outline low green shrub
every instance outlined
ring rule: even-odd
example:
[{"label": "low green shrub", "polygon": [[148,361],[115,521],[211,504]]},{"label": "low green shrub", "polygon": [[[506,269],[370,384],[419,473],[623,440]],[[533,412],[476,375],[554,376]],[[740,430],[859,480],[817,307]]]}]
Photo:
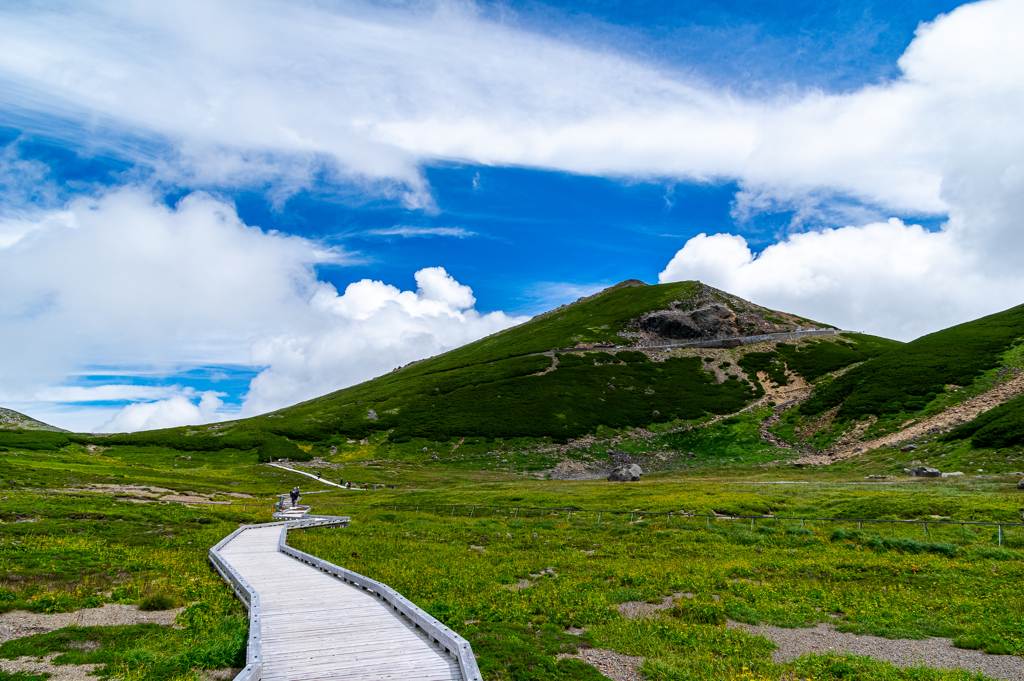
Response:
[{"label": "low green shrub", "polygon": [[718,603],[703,603],[683,598],[679,600],[670,611],[672,616],[691,624],[698,624],[719,625],[726,623],[727,615],[725,609]]},{"label": "low green shrub", "polygon": [[170,594],[163,592],[159,592],[145,597],[138,604],[139,610],[148,611],[160,611],[169,610],[175,608],[178,604],[175,598]]}]

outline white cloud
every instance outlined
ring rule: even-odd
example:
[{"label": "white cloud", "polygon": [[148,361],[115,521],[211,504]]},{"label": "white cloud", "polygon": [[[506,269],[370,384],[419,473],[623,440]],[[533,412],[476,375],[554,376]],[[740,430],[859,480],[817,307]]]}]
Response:
[{"label": "white cloud", "polygon": [[614,52],[581,46],[481,18],[471,4],[448,2],[386,10],[359,3],[304,4],[223,0],[126,5],[96,2],[12,5],[3,10],[7,37],[0,49],[0,74],[9,84],[7,102],[26,108],[161,136],[177,151],[162,169],[198,182],[250,183],[276,176],[286,195],[325,170],[362,183],[372,191],[404,195],[409,205],[427,207],[433,204],[418,165],[423,158],[452,158],[492,164],[538,166],[594,174],[684,177],[735,177],[753,186],[792,191],[825,187],[893,208],[944,212],[951,204],[942,187],[955,161],[979,139],[1008,141],[1017,150],[1024,58],[1018,43],[1024,15],[1019,0],[989,0],[964,6],[923,26],[900,62],[904,77],[848,94],[786,93],[773,99],[746,99],[687,80],[687,76]]},{"label": "white cloud", "polygon": [[20,236],[0,251],[0,318],[5,326],[0,338],[0,396],[7,405],[36,405],[30,413],[62,413],[52,404],[145,399],[112,416],[108,407],[98,407],[93,413],[104,415],[102,429],[134,429],[209,421],[224,410],[208,393],[197,406],[190,390],[132,385],[60,386],[66,377],[88,366],[139,366],[171,368],[188,364],[268,367],[254,380],[243,410],[246,414],[277,408],[382,374],[398,365],[447,350],[521,321],[498,312],[483,314],[474,309],[473,292],[438,266],[416,271],[417,291],[403,291],[375,280],[352,283],[342,295],[317,276],[315,266],[345,263],[346,253],[303,238],[266,232],[242,223],[232,206],[207,194],[193,193],[169,208],[141,188],[121,188],[99,198],[74,200],[64,209],[20,219]]},{"label": "white cloud", "polygon": [[113,433],[149,430],[185,425],[197,425],[222,420],[226,417],[222,411],[223,403],[217,393],[209,391],[202,394],[198,403],[194,403],[184,395],[176,395],[166,399],[153,402],[144,402],[128,405],[100,427],[97,432]]},{"label": "white cloud", "polygon": [[1020,269],[989,271],[962,242],[959,231],[932,232],[891,218],[888,222],[797,234],[770,246],[755,257],[744,238],[728,234],[695,236],[675,255],[658,278],[661,283],[695,278],[772,308],[804,315],[823,323],[908,340],[928,332],[1019,304],[1024,278]]},{"label": "white cloud", "polygon": [[435,355],[524,321],[527,317],[511,317],[501,312],[482,314],[474,309],[475,299],[470,288],[460,284],[440,266],[416,271],[417,291],[403,291],[379,281],[364,280],[350,284],[340,297],[334,290],[322,289],[310,303],[319,314],[317,331],[306,335],[284,334],[259,340],[254,349],[254,362],[271,366],[252,381],[242,414],[253,414],[314,397],[373,377],[417,359]]}]

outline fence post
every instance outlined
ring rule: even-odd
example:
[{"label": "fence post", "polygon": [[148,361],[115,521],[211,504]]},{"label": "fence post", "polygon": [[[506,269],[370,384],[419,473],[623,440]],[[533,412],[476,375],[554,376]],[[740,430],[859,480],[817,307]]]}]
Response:
[{"label": "fence post", "polygon": [[752,516],[751,521],[751,528],[750,526],[751,532],[754,528],[754,520],[755,520]]},{"label": "fence post", "polygon": [[518,508],[517,506],[514,518],[517,518],[519,510],[519,506]]},{"label": "fence post", "polygon": [[859,521],[858,528],[860,530],[862,529],[863,521]]},{"label": "fence post", "polygon": [[1002,524],[999,524],[998,526],[999,542],[998,546],[1002,547],[1003,543],[1003,528]]},{"label": "fence post", "polygon": [[599,524],[601,523],[601,517],[603,513],[603,511],[599,511],[598,525]]},{"label": "fence post", "polygon": [[572,510],[570,509],[567,515],[567,523],[571,517]]},{"label": "fence post", "polygon": [[454,510],[455,506],[453,504],[452,509],[451,515],[453,516],[454,514]]},{"label": "fence post", "polygon": [[805,520],[803,517],[801,520],[801,529],[804,529],[805,524]]},{"label": "fence post", "polygon": [[927,522],[923,522],[923,536],[927,536],[928,532],[927,526]]},{"label": "fence post", "polygon": [[631,513],[630,523],[634,522],[633,521],[634,513]]},{"label": "fence post", "polygon": [[473,516],[475,512],[475,506],[473,506],[471,510],[471,513],[470,517],[474,517]]}]

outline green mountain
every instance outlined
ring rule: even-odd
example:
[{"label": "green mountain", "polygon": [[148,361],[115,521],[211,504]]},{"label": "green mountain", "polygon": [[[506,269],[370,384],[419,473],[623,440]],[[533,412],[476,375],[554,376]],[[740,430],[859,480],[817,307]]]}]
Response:
[{"label": "green mountain", "polygon": [[[88,436],[20,429],[0,432],[0,447],[55,449],[74,443],[104,446],[159,447],[164,451],[225,452],[238,461],[250,457],[301,460],[321,456],[366,456],[399,456],[481,445],[499,438],[511,448],[558,443],[590,436],[613,438],[639,429],[667,434],[752,407],[741,420],[726,419],[719,450],[736,452],[740,441],[757,444],[768,426],[778,446],[826,449],[860,423],[857,436],[865,441],[938,413],[1011,378],[1024,366],[1024,306],[934,333],[906,344],[862,334],[844,332],[792,314],[769,309],[694,281],[652,286],[631,280],[450,352],[394,370],[387,375],[272,413],[234,422],[109,436]],[[980,447],[1021,441],[1024,404],[1009,403],[948,435],[976,439]],[[665,441],[665,448],[699,449],[690,435],[684,441]],[[820,330],[792,336],[799,328]],[[649,442],[637,447],[651,454]]]},{"label": "green mountain", "polygon": [[774,371],[774,383],[785,382],[785,362],[812,379],[879,355],[899,343],[859,334],[832,335],[734,348],[674,348],[669,346],[698,342],[739,345],[735,338],[794,331],[802,327],[830,328],[802,317],[765,308],[695,281],[651,286],[632,280],[539,316],[526,323],[358,385],[266,415],[227,424],[110,437],[107,441],[138,444],[151,443],[183,449],[251,448],[269,437],[327,447],[348,444],[350,440],[386,437],[390,442],[445,441],[461,438],[525,438],[564,441],[606,428],[644,427],[734,413],[764,395],[765,387],[756,375],[758,370]]}]

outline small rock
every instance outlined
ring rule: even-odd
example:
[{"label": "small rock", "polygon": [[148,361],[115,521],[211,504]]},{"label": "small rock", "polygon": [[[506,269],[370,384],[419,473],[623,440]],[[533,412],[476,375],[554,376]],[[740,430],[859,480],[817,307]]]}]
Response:
[{"label": "small rock", "polygon": [[435,454],[434,453],[431,457],[432,460],[439,460],[439,457]]},{"label": "small rock", "polygon": [[917,446],[913,444],[911,444],[900,448],[901,453],[902,452],[911,452],[916,450]]},{"label": "small rock", "polygon": [[426,452],[427,450],[428,452],[428,448],[427,447],[423,447],[422,451]]},{"label": "small rock", "polygon": [[940,470],[922,465],[915,468],[911,471],[911,476],[916,477],[941,477],[942,474]]},{"label": "small rock", "polygon": [[535,531],[532,535],[532,538],[537,538],[538,536],[538,535]]},{"label": "small rock", "polygon": [[379,418],[376,412],[372,409],[370,409],[366,415],[366,419],[373,420],[378,420]]},{"label": "small rock", "polygon": [[864,478],[867,479],[889,479],[893,476],[883,475],[869,475]]},{"label": "small rock", "polygon": [[470,545],[470,549],[479,551],[481,552],[485,552],[486,550],[483,546]]},{"label": "small rock", "polygon": [[1018,482],[1017,486],[1017,490],[1024,490],[1024,478],[1023,478]]},{"label": "small rock", "polygon": [[608,481],[639,481],[643,471],[636,463],[631,465],[618,467],[611,472],[607,478]]},{"label": "small rock", "polygon": [[965,474],[962,472],[958,471],[956,472],[949,472],[943,473],[942,472],[941,477],[950,477],[961,476]]},{"label": "small rock", "polygon": [[908,468],[903,468],[903,473],[908,475],[911,474],[911,470]]}]

